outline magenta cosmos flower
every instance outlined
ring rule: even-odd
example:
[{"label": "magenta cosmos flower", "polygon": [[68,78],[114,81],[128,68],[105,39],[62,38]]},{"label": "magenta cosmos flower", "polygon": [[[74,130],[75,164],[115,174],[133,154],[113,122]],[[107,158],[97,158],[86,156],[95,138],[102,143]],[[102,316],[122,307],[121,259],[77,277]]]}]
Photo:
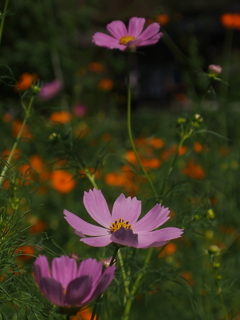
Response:
[{"label": "magenta cosmos flower", "polygon": [[117,49],[124,50],[128,48],[134,48],[139,46],[143,46],[152,45],[158,42],[163,33],[159,32],[160,26],[157,22],[150,24],[143,32],[143,28],[145,23],[145,18],[140,18],[134,17],[129,20],[128,30],[123,22],[118,20],[114,21],[107,25],[107,29],[111,36],[100,32],[95,33],[92,40],[96,45],[109,48],[110,49]]},{"label": "magenta cosmos flower", "polygon": [[94,259],[88,259],[81,262],[78,268],[76,260],[65,256],[53,259],[51,270],[46,257],[41,254],[34,263],[34,273],[37,284],[47,299],[56,305],[64,308],[79,307],[99,296],[109,285],[112,281],[114,277],[115,265],[104,269],[101,262],[98,262]]},{"label": "magenta cosmos flower", "polygon": [[58,94],[62,87],[62,82],[61,84],[60,80],[56,79],[51,82],[46,83],[43,85],[39,94],[39,97],[43,100],[49,100],[56,96]]},{"label": "magenta cosmos flower", "polygon": [[132,200],[130,197],[126,198],[122,193],[115,201],[111,215],[105,199],[100,190],[94,189],[84,193],[83,201],[86,209],[92,218],[103,227],[96,226],[86,222],[72,213],[64,209],[65,220],[75,229],[75,233],[82,238],[79,240],[93,247],[103,247],[113,242],[121,245],[139,248],[158,247],[164,245],[172,239],[179,238],[184,230],[172,227],[152,231],[166,222],[169,218],[169,209],[157,204],[142,218],[138,221],[141,211],[141,201],[137,200],[135,196]]}]

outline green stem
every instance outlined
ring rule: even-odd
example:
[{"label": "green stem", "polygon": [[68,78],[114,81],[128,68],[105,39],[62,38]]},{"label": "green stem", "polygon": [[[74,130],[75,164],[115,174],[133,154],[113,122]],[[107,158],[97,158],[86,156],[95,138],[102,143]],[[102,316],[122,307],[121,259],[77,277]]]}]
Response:
[{"label": "green stem", "polygon": [[123,320],[127,320],[129,319],[131,307],[134,299],[134,297],[141,281],[145,271],[145,268],[149,262],[150,261],[153,250],[153,247],[151,247],[150,249],[149,247],[147,254],[142,271],[139,274],[134,284],[130,293],[129,299],[128,300],[125,306],[124,314],[123,319]]},{"label": "green stem", "polygon": [[6,12],[7,10],[9,0],[6,0],[5,3],[4,8],[2,14],[0,28],[0,46],[1,44],[2,36],[4,24]]},{"label": "green stem", "polygon": [[26,111],[25,117],[18,134],[15,142],[13,146],[9,156],[2,171],[0,178],[0,186],[2,185],[5,175],[10,165],[15,151],[17,147],[23,131],[27,121],[30,115],[32,104],[34,99],[34,95],[30,100],[27,108]]},{"label": "green stem", "polygon": [[91,174],[88,169],[83,169],[85,174],[92,184],[94,188],[96,188],[98,191],[98,187],[95,181],[95,179],[94,174]]},{"label": "green stem", "polygon": [[127,277],[122,257],[120,250],[118,252],[118,259],[120,267],[122,271],[122,275],[124,286],[126,296],[125,294],[124,299],[124,304],[126,304],[126,300],[128,296],[129,298],[129,280],[127,280]]},{"label": "green stem", "polygon": [[136,148],[133,139],[131,125],[131,94],[130,79],[129,60],[129,54],[128,57],[128,62],[127,81],[127,125],[129,138],[130,142],[138,163],[143,173],[147,179],[155,196],[157,203],[158,201],[158,195],[156,190],[149,176],[141,162]]}]

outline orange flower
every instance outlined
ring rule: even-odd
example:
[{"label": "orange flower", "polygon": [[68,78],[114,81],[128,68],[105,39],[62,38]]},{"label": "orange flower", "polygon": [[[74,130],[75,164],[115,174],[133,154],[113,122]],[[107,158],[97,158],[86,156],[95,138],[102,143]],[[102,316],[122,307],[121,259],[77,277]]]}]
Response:
[{"label": "orange flower", "polygon": [[[160,155],[160,158],[164,161],[166,161],[170,159],[171,157],[175,152],[177,148],[177,145],[175,145],[171,146],[171,147],[167,149],[162,151]],[[178,152],[179,157],[180,156],[184,155],[187,151],[187,147],[185,146],[181,146]]]},{"label": "orange flower", "polygon": [[66,171],[62,170],[57,170],[52,172],[51,177],[52,183],[52,187],[57,191],[61,193],[69,193],[75,187],[76,183],[74,179],[72,174]]},{"label": "orange flower", "polygon": [[203,147],[199,142],[195,142],[193,146],[193,150],[197,153],[201,153],[203,149]]},{"label": "orange flower", "polygon": [[184,155],[187,151],[187,147],[183,145],[184,146],[181,146],[178,152],[179,157],[180,156]]},{"label": "orange flower", "polygon": [[[11,150],[9,149],[6,150],[1,153],[1,156],[5,158],[5,160],[7,160],[10,154]],[[21,151],[19,148],[16,148],[14,152],[13,160],[14,159],[19,159]]]},{"label": "orange flower", "polygon": [[236,13],[226,13],[221,16],[221,22],[224,27],[234,29],[240,29],[240,14]]},{"label": "orange flower", "polygon": [[166,255],[171,255],[175,253],[177,249],[177,247],[175,243],[171,242],[169,243],[168,243],[160,253],[159,252],[158,258],[162,258],[168,256]]},{"label": "orange flower", "polygon": [[124,158],[125,156],[125,159],[129,162],[133,164],[137,163],[137,160],[135,154],[133,150],[130,150],[126,152]]},{"label": "orange flower", "polygon": [[147,171],[150,169],[156,169],[160,167],[161,163],[161,161],[159,159],[155,158],[151,159],[144,159],[141,161],[143,166],[144,166]]},{"label": "orange flower", "polygon": [[158,15],[156,19],[158,23],[162,26],[166,24],[167,24],[170,19],[169,15],[167,14],[160,14],[162,15]]},{"label": "orange flower", "polygon": [[[12,124],[12,133],[13,137],[17,137],[18,134],[22,126],[22,122],[19,120],[15,120]],[[31,133],[29,132],[28,127],[29,126],[25,125],[22,133],[22,137],[32,139],[33,137]]]},{"label": "orange flower", "polygon": [[29,159],[31,166],[39,175],[42,180],[45,181],[49,179],[49,173],[46,171],[45,166],[40,156],[36,155],[31,155]]},{"label": "orange flower", "polygon": [[99,90],[100,89],[106,91],[111,91],[113,87],[113,81],[111,79],[107,78],[103,79],[98,83]]},{"label": "orange flower", "polygon": [[151,146],[155,149],[159,149],[162,148],[165,144],[165,142],[161,139],[153,137],[152,139],[151,137],[148,141]]},{"label": "orange flower", "polygon": [[2,120],[3,118],[3,122],[7,123],[12,121],[13,117],[10,113],[6,113],[4,114]]},{"label": "orange flower", "polygon": [[88,67],[91,72],[102,73],[105,69],[103,65],[97,62],[92,62],[88,64]]},{"label": "orange flower", "polygon": [[24,91],[31,87],[31,85],[37,81],[37,76],[36,74],[24,73],[20,76],[20,78],[16,86],[14,87],[15,91]]},{"label": "orange flower", "polygon": [[29,223],[32,225],[29,229],[29,232],[32,234],[37,234],[43,232],[45,228],[45,223],[38,219],[37,217],[33,216],[29,219]]},{"label": "orange flower", "polygon": [[50,120],[54,122],[56,122],[64,124],[69,123],[72,119],[72,114],[66,111],[58,111],[60,112],[55,112],[50,116]]},{"label": "orange flower", "polygon": [[[90,308],[88,307],[84,307],[86,308],[81,309],[76,315],[71,318],[71,320],[91,320],[92,313]],[[96,316],[95,315],[93,320],[96,320]]]},{"label": "orange flower", "polygon": [[32,259],[33,257],[31,256],[35,254],[35,252],[34,247],[29,245],[24,245],[26,246],[21,246],[14,251],[18,254],[17,258],[22,261],[26,261]]},{"label": "orange flower", "polygon": [[193,161],[189,161],[187,164],[186,168],[185,168],[182,170],[183,174],[184,174],[194,179],[200,180],[205,178],[205,173],[203,169],[200,165],[195,164]]}]

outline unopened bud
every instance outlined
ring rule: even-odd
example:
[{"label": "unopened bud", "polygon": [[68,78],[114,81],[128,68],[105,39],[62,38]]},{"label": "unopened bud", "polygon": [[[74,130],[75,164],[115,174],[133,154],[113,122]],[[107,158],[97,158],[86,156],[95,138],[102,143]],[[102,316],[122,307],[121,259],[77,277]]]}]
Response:
[{"label": "unopened bud", "polygon": [[222,67],[219,65],[214,65],[212,64],[208,66],[209,76],[214,77],[218,76],[222,71]]},{"label": "unopened bud", "polygon": [[31,89],[34,94],[38,94],[41,90],[41,88],[40,87],[36,85],[32,85],[31,88]]},{"label": "unopened bud", "polygon": [[216,245],[211,245],[208,251],[208,253],[214,255],[219,253],[221,249]]},{"label": "unopened bud", "polygon": [[206,215],[207,219],[211,220],[215,218],[215,214],[213,210],[212,209],[208,209],[206,213]]},{"label": "unopened bud", "polygon": [[194,119],[198,121],[198,122],[202,122],[203,120],[202,116],[199,114],[195,114],[194,117]]},{"label": "unopened bud", "polygon": [[177,123],[180,124],[187,122],[186,121],[186,119],[182,117],[180,117],[177,119]]},{"label": "unopened bud", "polygon": [[213,265],[214,268],[217,269],[220,267],[220,263],[218,262],[214,262]]}]

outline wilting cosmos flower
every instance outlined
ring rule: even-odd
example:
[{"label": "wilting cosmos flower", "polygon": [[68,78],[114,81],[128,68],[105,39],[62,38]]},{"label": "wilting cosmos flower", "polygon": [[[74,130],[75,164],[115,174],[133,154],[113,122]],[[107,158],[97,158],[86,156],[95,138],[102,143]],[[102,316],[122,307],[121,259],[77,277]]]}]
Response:
[{"label": "wilting cosmos flower", "polygon": [[[132,200],[130,197],[127,198],[122,194],[117,198],[113,206],[112,213],[111,215],[106,201],[100,190],[93,189],[88,192],[85,192],[83,200],[85,207],[92,218],[104,227],[102,227],[93,225],[86,222],[72,213],[64,209],[65,218],[70,225],[75,229],[75,233],[81,237],[81,241],[89,245],[96,247],[103,247],[113,242],[122,245],[139,248],[157,247],[165,245],[170,240],[180,237],[183,231],[183,230],[172,227],[165,228],[153,231],[164,223],[169,219],[169,212],[168,208],[164,208],[160,204],[156,204],[143,218],[138,221],[141,211],[141,201],[137,200],[135,196]],[[87,238],[85,235],[92,236]]]},{"label": "wilting cosmos flower", "polygon": [[58,258],[54,258],[52,262],[52,268],[50,269],[46,256],[40,255],[34,263],[34,275],[37,283],[42,292],[49,301],[58,306],[66,308],[75,307],[79,307],[99,296],[110,284],[114,278],[115,266],[111,266],[104,269],[102,263],[94,259],[83,260],[78,267],[75,259],[70,258],[67,256],[62,256]]},{"label": "wilting cosmos flower", "polygon": [[159,23],[151,23],[143,32],[143,28],[145,23],[145,18],[132,17],[129,22],[128,29],[122,21],[117,20],[110,23],[106,27],[111,36],[100,32],[95,33],[92,40],[96,45],[109,48],[110,49],[118,49],[123,51],[128,48],[134,48],[139,46],[143,46],[152,45],[158,42],[163,33],[159,32],[160,28]]},{"label": "wilting cosmos flower", "polygon": [[57,95],[60,90],[62,86],[61,82],[60,81],[56,79],[51,82],[46,83],[43,85],[39,94],[39,97],[43,100],[49,100],[53,98],[53,97]]}]

